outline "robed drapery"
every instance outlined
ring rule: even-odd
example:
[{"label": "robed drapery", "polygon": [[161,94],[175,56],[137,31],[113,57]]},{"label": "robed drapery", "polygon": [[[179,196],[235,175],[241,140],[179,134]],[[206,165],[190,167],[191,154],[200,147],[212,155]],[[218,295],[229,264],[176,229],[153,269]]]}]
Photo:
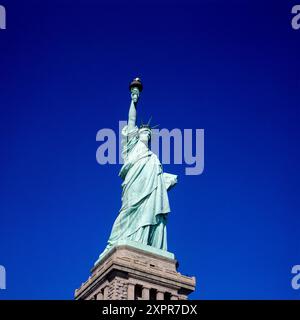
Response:
[{"label": "robed drapery", "polygon": [[170,210],[167,190],[176,183],[177,176],[165,173],[163,173],[162,166],[158,158],[139,138],[139,130],[137,126],[129,132],[127,124],[122,131],[122,155],[124,163],[118,175],[123,179],[122,188],[122,205],[118,215],[113,225],[107,245],[101,256],[115,244],[119,240],[127,239],[143,243],[160,249],[167,250],[166,227],[167,216]]}]

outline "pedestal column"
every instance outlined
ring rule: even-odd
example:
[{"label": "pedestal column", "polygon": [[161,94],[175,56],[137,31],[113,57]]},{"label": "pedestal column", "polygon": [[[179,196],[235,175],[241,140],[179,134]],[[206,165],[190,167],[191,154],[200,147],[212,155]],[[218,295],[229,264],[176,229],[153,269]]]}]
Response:
[{"label": "pedestal column", "polygon": [[128,300],[134,300],[135,298],[135,285],[131,283],[129,283],[128,286]]},{"label": "pedestal column", "polygon": [[146,287],[143,287],[142,290],[142,300],[150,300],[150,289]]},{"label": "pedestal column", "polygon": [[164,300],[164,293],[161,291],[157,291],[156,298],[158,300]]}]

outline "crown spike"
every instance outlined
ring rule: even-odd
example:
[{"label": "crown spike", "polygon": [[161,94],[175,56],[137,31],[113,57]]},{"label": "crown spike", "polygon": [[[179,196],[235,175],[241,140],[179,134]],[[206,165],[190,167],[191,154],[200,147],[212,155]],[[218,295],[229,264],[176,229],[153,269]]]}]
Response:
[{"label": "crown spike", "polygon": [[150,126],[150,124],[152,119],[152,115],[151,115],[149,120],[147,124],[147,126],[151,127]]}]

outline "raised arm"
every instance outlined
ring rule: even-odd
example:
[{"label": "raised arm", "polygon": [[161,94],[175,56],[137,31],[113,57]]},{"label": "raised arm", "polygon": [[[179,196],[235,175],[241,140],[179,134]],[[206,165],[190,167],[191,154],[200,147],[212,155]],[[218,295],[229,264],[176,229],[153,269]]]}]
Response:
[{"label": "raised arm", "polygon": [[130,131],[134,129],[136,124],[136,117],[137,113],[136,111],[136,107],[138,100],[139,95],[139,91],[137,88],[133,88],[131,92],[131,101],[128,118],[128,130]]},{"label": "raised arm", "polygon": [[130,131],[134,129],[136,124],[136,116],[137,112],[136,111],[136,107],[134,101],[132,100],[130,105],[128,117],[128,130]]}]

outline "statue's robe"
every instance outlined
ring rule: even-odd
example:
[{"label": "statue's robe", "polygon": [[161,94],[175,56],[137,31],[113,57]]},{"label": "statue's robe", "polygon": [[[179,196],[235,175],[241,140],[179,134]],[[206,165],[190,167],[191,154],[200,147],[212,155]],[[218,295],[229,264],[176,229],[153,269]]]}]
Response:
[{"label": "statue's robe", "polygon": [[122,131],[122,155],[125,162],[118,175],[123,179],[122,188],[122,206],[112,228],[108,243],[100,257],[106,252],[119,240],[127,239],[155,247],[163,250],[167,250],[166,226],[167,216],[170,210],[167,190],[176,183],[177,176],[169,174],[163,173],[161,164],[158,158],[143,142],[139,140],[139,130],[136,126],[129,133],[127,124]]}]

